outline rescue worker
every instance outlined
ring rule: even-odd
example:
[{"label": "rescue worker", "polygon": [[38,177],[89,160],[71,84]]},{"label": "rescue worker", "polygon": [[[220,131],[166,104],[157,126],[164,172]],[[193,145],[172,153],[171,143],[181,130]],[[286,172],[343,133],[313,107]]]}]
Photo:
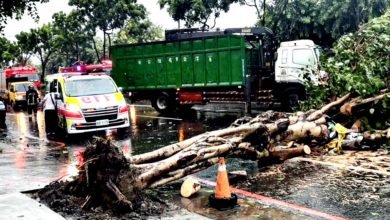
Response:
[{"label": "rescue worker", "polygon": [[31,114],[33,110],[35,114],[37,112],[38,102],[39,100],[38,93],[34,87],[35,86],[30,85],[29,84],[28,89],[26,92],[26,96],[27,106],[28,114]]},{"label": "rescue worker", "polygon": [[42,103],[44,115],[45,125],[45,129],[47,134],[49,135],[54,133],[57,125],[57,114],[55,106],[55,98],[54,93],[48,92],[44,97]]}]

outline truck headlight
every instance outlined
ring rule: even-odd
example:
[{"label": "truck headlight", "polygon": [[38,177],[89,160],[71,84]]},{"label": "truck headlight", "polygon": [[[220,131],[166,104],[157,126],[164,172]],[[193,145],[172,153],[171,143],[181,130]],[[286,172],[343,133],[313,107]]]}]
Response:
[{"label": "truck headlight", "polygon": [[16,95],[16,100],[23,100],[24,98],[24,96],[22,95]]}]

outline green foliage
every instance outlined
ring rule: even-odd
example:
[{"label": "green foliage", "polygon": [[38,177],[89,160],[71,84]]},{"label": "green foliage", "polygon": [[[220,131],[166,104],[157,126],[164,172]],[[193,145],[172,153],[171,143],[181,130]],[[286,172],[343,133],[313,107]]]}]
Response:
[{"label": "green foliage", "polygon": [[203,28],[208,29],[207,21],[212,17],[214,17],[214,27],[215,23],[215,19],[219,17],[221,11],[228,12],[230,4],[237,2],[240,0],[159,0],[160,7],[163,8],[167,5],[167,11],[175,21],[185,20],[185,26],[190,27],[196,24],[201,24]]},{"label": "green foliage", "polygon": [[5,24],[7,23],[7,18],[13,18],[20,19],[23,14],[27,9],[28,14],[31,16],[36,20],[40,18],[39,17],[36,11],[36,3],[44,3],[49,1],[47,0],[3,0],[1,1],[0,2],[0,32],[2,32]]},{"label": "green foliage", "polygon": [[28,32],[22,32],[17,35],[16,36],[18,44],[22,51],[25,51],[25,53],[31,53],[37,55],[41,63],[42,73],[42,79],[44,78],[47,64],[55,50],[57,48],[58,36],[53,34],[53,28],[51,24],[47,24],[35,29],[32,29]]},{"label": "green foliage", "polygon": [[3,37],[0,37],[0,67],[10,65],[10,62],[14,61],[16,58],[17,53],[18,49],[16,45],[14,43]]},{"label": "green foliage", "polygon": [[153,24],[150,20],[146,19],[144,20],[139,22],[131,21],[127,22],[127,24],[117,33],[114,36],[113,42],[117,44],[123,44],[136,43],[149,42],[159,40],[163,39],[162,38],[162,28]]},{"label": "green foliage", "polygon": [[64,12],[55,13],[53,16],[53,34],[57,36],[56,51],[59,52],[54,53],[53,62],[55,59],[55,63],[51,62],[52,68],[58,69],[58,66],[69,66],[75,62],[75,61],[82,60],[86,62],[96,62],[97,59],[94,56],[94,51],[89,49],[93,47],[93,43],[90,37],[92,33],[85,29],[84,24],[78,19],[79,15],[77,10],[73,10],[67,16]]},{"label": "green foliage", "polygon": [[362,96],[370,96],[375,94],[385,87],[389,88],[390,78],[390,10],[388,10],[383,16],[373,19],[369,22],[361,27],[355,34],[348,34],[339,39],[333,49],[336,56],[328,59],[324,66],[325,70],[329,73],[329,83],[333,94],[343,94],[349,92],[356,93]]},{"label": "green foliage", "polygon": [[266,26],[268,26],[277,34],[280,41],[299,39],[306,38],[310,39],[322,46],[331,47],[334,42],[343,35],[348,33],[357,31],[360,24],[365,23],[372,18],[380,16],[384,13],[389,6],[389,0],[365,0],[361,1],[357,0],[336,1],[332,0],[275,0],[267,2],[266,13]]},{"label": "green foliage", "polygon": [[[91,35],[92,39],[95,34],[97,29],[103,30],[103,58],[106,53],[106,49],[105,45],[106,41],[106,36],[116,29],[121,28],[130,20],[134,21],[138,21],[145,18],[145,14],[146,12],[144,6],[136,3],[136,0],[117,0],[113,1],[103,0],[69,0],[69,5],[77,7],[77,9],[79,12],[79,17],[80,21],[86,24],[85,31],[94,33]],[[99,57],[98,52],[97,55]]]},{"label": "green foliage", "polygon": [[[214,17],[214,23],[222,11],[227,12],[232,3],[250,6],[255,8],[259,20],[257,26],[266,26],[272,29],[277,36],[279,41],[293,40],[307,38],[312,40],[319,45],[327,47],[331,47],[336,40],[343,35],[348,33],[357,31],[360,24],[365,23],[370,19],[382,15],[390,5],[389,0],[347,0],[343,1],[325,0],[223,0],[159,0],[161,8],[167,7],[169,13],[175,21],[184,20],[186,26],[190,27],[196,24],[201,24],[205,29],[209,28],[206,22]],[[262,16],[265,13],[265,25],[262,24]],[[263,7],[265,2],[265,12]]]},{"label": "green foliage", "polygon": [[[304,103],[304,109],[316,108],[330,101],[330,97],[339,97],[347,93],[351,93],[363,97],[378,95],[381,89],[390,88],[390,9],[383,16],[371,20],[366,24],[361,26],[359,30],[355,33],[346,35],[340,38],[335,45],[334,50],[334,56],[322,62],[325,69],[329,76],[328,84],[322,87],[311,84],[308,85],[308,98]],[[376,102],[364,112],[364,130],[370,130],[374,128],[387,128],[390,124],[390,107],[390,100],[388,96],[384,99]]]}]

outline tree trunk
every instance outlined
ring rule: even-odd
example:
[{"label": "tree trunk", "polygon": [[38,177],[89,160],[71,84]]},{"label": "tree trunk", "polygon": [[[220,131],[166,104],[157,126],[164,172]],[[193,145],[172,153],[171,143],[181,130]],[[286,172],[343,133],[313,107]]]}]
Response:
[{"label": "tree trunk", "polygon": [[108,55],[109,59],[111,56],[110,52],[112,51],[110,51],[111,45],[111,39],[110,34],[112,33],[107,33],[108,40],[109,44],[108,49]]},{"label": "tree trunk", "polygon": [[[247,117],[236,120],[230,127],[205,133],[177,143],[169,145],[154,151],[139,155],[130,156],[126,158],[110,140],[97,139],[93,146],[88,146],[84,154],[85,163],[80,166],[80,173],[77,179],[69,183],[70,192],[83,192],[86,199],[83,207],[88,208],[99,202],[103,202],[117,209],[130,211],[139,205],[139,194],[143,189],[148,188],[158,187],[205,169],[218,163],[218,157],[232,157],[256,161],[260,164],[278,163],[290,158],[311,153],[310,146],[316,146],[327,143],[329,135],[328,124],[325,114],[347,101],[349,94],[329,104],[318,110],[311,110],[307,112],[299,112],[290,117],[284,113],[268,111],[253,118]],[[364,139],[354,137],[344,140],[343,147],[350,148],[356,148],[365,141],[369,140],[375,142],[383,138],[390,138],[390,129],[364,134]]]},{"label": "tree trunk", "polygon": [[101,63],[100,55],[96,45],[96,42],[94,38],[92,36],[92,40],[93,44],[97,59],[98,62]]},{"label": "tree trunk", "polygon": [[106,30],[103,30],[103,55],[102,59],[105,59],[106,57]]}]

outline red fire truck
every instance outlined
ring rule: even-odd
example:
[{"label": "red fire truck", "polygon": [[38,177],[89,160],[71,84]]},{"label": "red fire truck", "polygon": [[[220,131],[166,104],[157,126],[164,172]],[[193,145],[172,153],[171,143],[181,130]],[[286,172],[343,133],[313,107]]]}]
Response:
[{"label": "red fire truck", "polygon": [[12,67],[4,69],[4,71],[5,77],[7,81],[12,81],[14,78],[16,82],[17,81],[21,81],[16,79],[18,78],[22,78],[27,79],[26,81],[28,81],[33,82],[38,89],[41,88],[41,84],[40,79],[35,67],[31,66],[21,66],[17,67]]},{"label": "red fire truck", "polygon": [[42,87],[41,86],[40,78],[37,72],[35,67],[31,66],[21,66],[17,67],[6,67],[2,69],[0,69],[0,98],[7,102],[9,97],[9,93],[8,88],[10,83],[15,82],[29,81],[33,83],[38,89]]}]

